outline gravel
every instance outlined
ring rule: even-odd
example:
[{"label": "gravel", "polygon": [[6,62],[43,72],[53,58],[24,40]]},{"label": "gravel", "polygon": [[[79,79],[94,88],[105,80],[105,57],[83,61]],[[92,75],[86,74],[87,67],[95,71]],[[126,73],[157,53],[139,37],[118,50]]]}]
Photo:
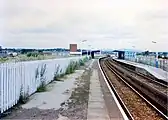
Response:
[{"label": "gravel", "polygon": [[[91,71],[90,69],[85,71],[81,78],[78,79],[80,80],[76,82],[76,84],[78,87],[73,90],[75,91],[73,91],[69,100],[62,104],[62,107],[59,112],[60,112],[61,115],[64,116],[68,117],[70,120],[87,120],[87,110],[89,95],[89,91],[90,79]],[[66,107],[67,106],[69,107]]]},{"label": "gravel", "polygon": [[101,64],[103,65],[106,72],[113,84],[116,90],[126,106],[127,106],[128,110],[130,111],[132,115],[135,120],[162,120],[162,118],[157,114],[155,110],[153,110],[150,106],[149,107],[147,103],[136,94],[128,87],[121,81],[117,79],[117,78],[110,70],[105,67],[103,63]]}]

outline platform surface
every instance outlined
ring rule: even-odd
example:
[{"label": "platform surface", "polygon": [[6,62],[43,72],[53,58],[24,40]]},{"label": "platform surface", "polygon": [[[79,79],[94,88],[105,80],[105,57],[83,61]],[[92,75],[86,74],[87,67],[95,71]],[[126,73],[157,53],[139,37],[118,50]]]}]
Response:
[{"label": "platform surface", "polygon": [[113,97],[109,91],[101,72],[98,66],[98,60],[95,60],[92,66],[91,67],[92,71],[92,75],[90,79],[90,89],[89,94],[88,109],[87,120],[123,120],[123,117]]},{"label": "platform surface", "polygon": [[98,72],[95,70],[93,70],[93,73],[91,77],[90,92],[89,96],[88,109],[88,114],[87,116],[88,120],[100,119],[101,120],[110,120],[109,117],[108,112],[107,114],[107,109],[105,105],[104,98],[103,100],[103,95],[101,89],[99,80],[98,76]]},{"label": "platform surface", "polygon": [[135,66],[139,68],[143,68],[144,69],[154,76],[158,79],[163,80],[168,82],[168,72],[167,72],[163,70],[162,69],[147,65],[143,64],[130,61],[126,60],[116,59],[115,60],[128,64]]}]

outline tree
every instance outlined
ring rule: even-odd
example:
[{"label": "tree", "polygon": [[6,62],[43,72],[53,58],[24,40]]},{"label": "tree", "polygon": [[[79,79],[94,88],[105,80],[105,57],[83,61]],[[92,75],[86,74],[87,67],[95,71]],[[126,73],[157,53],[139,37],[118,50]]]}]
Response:
[{"label": "tree", "polygon": [[144,54],[144,55],[148,56],[149,55],[149,51],[145,51]]}]

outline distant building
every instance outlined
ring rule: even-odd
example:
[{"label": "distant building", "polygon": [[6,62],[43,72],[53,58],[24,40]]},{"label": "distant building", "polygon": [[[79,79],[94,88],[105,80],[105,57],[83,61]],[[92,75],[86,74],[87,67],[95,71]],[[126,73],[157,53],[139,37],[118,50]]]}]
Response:
[{"label": "distant building", "polygon": [[73,55],[80,55],[81,53],[82,52],[78,52],[77,49],[77,44],[70,44],[70,54]]},{"label": "distant building", "polygon": [[50,51],[43,51],[42,54],[45,55],[52,55],[54,53]]},{"label": "distant building", "polygon": [[118,53],[118,59],[135,59],[137,54],[137,53],[141,53],[143,51],[131,49],[118,49],[120,50],[115,50],[113,51]]},{"label": "distant building", "polygon": [[70,44],[70,52],[77,52],[77,44]]}]

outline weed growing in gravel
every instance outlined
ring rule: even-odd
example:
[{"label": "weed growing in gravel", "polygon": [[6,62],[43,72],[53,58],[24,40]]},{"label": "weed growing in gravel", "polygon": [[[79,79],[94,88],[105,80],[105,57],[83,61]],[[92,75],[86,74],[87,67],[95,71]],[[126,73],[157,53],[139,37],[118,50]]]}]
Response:
[{"label": "weed growing in gravel", "polygon": [[83,61],[86,62],[91,58],[86,56],[87,57],[83,58]]},{"label": "weed growing in gravel", "polygon": [[55,81],[59,81],[59,79],[58,79],[60,76],[62,70],[62,68],[59,72],[60,66],[59,64],[56,68],[56,71],[55,71],[53,80]]},{"label": "weed growing in gravel", "polygon": [[62,72],[62,68],[59,73],[60,73],[59,76],[60,79],[62,77],[66,74]]},{"label": "weed growing in gravel", "polygon": [[66,70],[65,74],[70,74],[75,72],[75,70],[79,68],[80,64],[80,63],[72,61],[71,61]]},{"label": "weed growing in gravel", "polygon": [[29,87],[28,85],[27,92],[25,94],[23,90],[23,85],[21,85],[20,93],[19,102],[19,103],[24,104],[29,100]]},{"label": "weed growing in gravel", "polygon": [[85,65],[85,61],[86,63],[89,59],[90,61],[90,56],[89,58],[87,57],[84,58],[79,60],[79,62],[80,66],[84,66]]},{"label": "weed growing in gravel", "polygon": [[79,69],[80,65],[80,63],[76,61],[75,64],[75,68],[78,69]]},{"label": "weed growing in gravel", "polygon": [[80,66],[84,66],[84,60],[80,59],[79,62]]},{"label": "weed growing in gravel", "polygon": [[41,67],[40,76],[40,84],[38,88],[37,87],[37,92],[42,92],[46,91],[46,85],[45,80],[46,80],[45,76],[46,70],[46,64],[45,64]]},{"label": "weed growing in gravel", "polygon": [[66,74],[70,74],[74,72],[75,71],[74,67],[74,63],[75,62],[71,61],[67,68],[66,69],[65,75]]}]

